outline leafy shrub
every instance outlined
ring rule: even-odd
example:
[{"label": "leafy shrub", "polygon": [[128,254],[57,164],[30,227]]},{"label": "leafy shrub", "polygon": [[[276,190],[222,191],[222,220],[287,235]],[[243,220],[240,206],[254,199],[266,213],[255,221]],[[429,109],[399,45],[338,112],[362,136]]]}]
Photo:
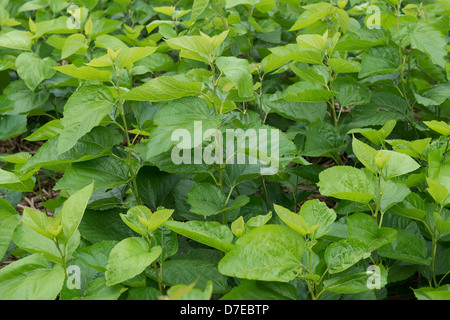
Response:
[{"label": "leafy shrub", "polygon": [[[448,39],[450,7],[446,1],[387,0],[370,3],[359,0],[346,1],[240,0],[207,1],[87,0],[61,1],[49,0],[1,0],[0,5],[0,136],[2,143],[0,178],[0,255],[4,263],[0,272],[0,299],[396,299],[395,291],[419,299],[448,299],[450,205],[450,125]],[[42,206],[38,210],[23,200],[38,194]],[[41,181],[54,193],[49,195],[42,191]]]}]

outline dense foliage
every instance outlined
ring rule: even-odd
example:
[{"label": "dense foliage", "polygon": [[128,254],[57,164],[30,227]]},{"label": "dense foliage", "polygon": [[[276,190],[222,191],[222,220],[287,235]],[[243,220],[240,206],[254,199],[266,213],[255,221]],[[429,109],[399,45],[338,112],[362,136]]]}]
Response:
[{"label": "dense foliage", "polygon": [[[450,64],[448,60],[450,2],[446,0],[327,1],[323,0],[73,0],[0,0],[0,135],[2,150],[0,176],[0,299],[403,299],[450,299],[450,232]],[[42,206],[37,208],[24,201],[37,194]],[[227,132],[244,133],[242,140],[227,137]],[[26,144],[29,150],[8,148],[14,143]]]}]

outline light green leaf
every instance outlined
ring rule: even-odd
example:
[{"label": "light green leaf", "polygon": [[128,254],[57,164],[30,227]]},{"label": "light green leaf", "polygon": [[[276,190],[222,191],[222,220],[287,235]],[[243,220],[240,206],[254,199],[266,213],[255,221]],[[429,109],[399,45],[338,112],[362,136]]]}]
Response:
[{"label": "light green leaf", "polygon": [[57,72],[51,68],[56,66],[56,62],[52,58],[48,57],[43,59],[32,53],[24,52],[17,57],[16,62],[16,68],[19,75],[25,82],[28,87],[33,90],[44,80],[50,78]]},{"label": "light green leaf", "polygon": [[367,258],[370,254],[370,250],[368,246],[363,242],[357,239],[351,238],[347,239],[344,239],[334,243],[327,247],[324,257],[329,269],[329,273],[332,274],[341,272],[349,268],[358,262],[362,259]]},{"label": "light green leaf", "polygon": [[65,40],[62,50],[61,55],[61,59],[64,59],[68,57],[73,54],[77,53],[84,54],[85,51],[87,47],[87,40],[85,36],[82,34],[79,33],[71,35]]},{"label": "light green leaf", "polygon": [[0,270],[0,281],[2,284],[0,287],[0,300],[55,300],[62,288],[65,277],[65,272],[61,265],[55,265],[50,269],[47,259],[39,254],[33,254],[8,265]]},{"label": "light green leaf", "polygon": [[335,166],[322,171],[319,175],[319,190],[322,195],[334,197],[340,199],[355,201],[360,203],[367,204],[375,197],[375,188],[371,180],[369,180],[363,171],[349,166]]},{"label": "light green leaf", "polygon": [[198,96],[201,92],[202,86],[201,82],[195,82],[179,81],[176,77],[166,76],[161,76],[147,82],[140,86],[134,88],[124,95],[123,98],[127,100],[140,101],[152,101],[150,102],[164,101],[176,99],[188,96]]},{"label": "light green leaf", "polygon": [[0,47],[20,50],[31,51],[32,43],[32,34],[30,32],[14,30],[0,35]]},{"label": "light green leaf", "polygon": [[0,205],[2,205],[2,209],[0,209],[0,257],[4,256],[8,249],[12,240],[14,231],[19,223],[19,219],[10,212],[5,210],[3,207],[3,201],[6,202],[4,199],[0,199]]},{"label": "light green leaf", "polygon": [[247,60],[234,57],[220,57],[216,59],[216,64],[220,70],[224,73],[226,77],[234,83],[235,83],[238,89],[239,96],[244,97],[252,97],[253,93],[253,82],[252,77],[250,72],[250,68]]},{"label": "light green leaf", "polygon": [[72,195],[65,201],[60,214],[61,215],[62,233],[60,237],[63,241],[63,243],[67,243],[74,234],[78,227],[82,219],[84,212],[93,192],[94,185],[91,184],[76,192]]},{"label": "light green leaf", "polygon": [[140,274],[158,258],[162,251],[160,246],[150,248],[148,243],[143,238],[131,237],[132,238],[127,238],[118,243],[111,251],[106,268],[105,276],[107,285],[110,286],[123,282]]},{"label": "light green leaf", "polygon": [[278,225],[264,225],[244,235],[237,240],[235,245],[222,259],[219,264],[219,272],[226,275],[243,279],[287,282],[295,278],[295,272],[300,266],[300,261],[305,249],[305,244],[302,236],[293,230],[286,226]]},{"label": "light green leaf", "polygon": [[445,50],[447,44],[444,35],[431,24],[427,23],[421,21],[410,25],[409,34],[411,41],[411,46],[413,49],[417,49],[423,52],[430,57],[433,63],[442,67],[445,68],[447,50]]},{"label": "light green leaf", "polygon": [[332,68],[335,73],[352,73],[359,72],[361,68],[361,64],[355,61],[346,60],[338,58],[331,58],[327,60],[328,65]]},{"label": "light green leaf", "polygon": [[311,239],[316,239],[324,235],[329,231],[329,227],[336,219],[336,214],[334,210],[327,207],[325,203],[318,200],[319,199],[313,199],[305,202],[301,207],[299,214],[303,217],[307,224],[310,229],[315,226],[316,226],[315,230],[311,234]]},{"label": "light green leaf", "polygon": [[279,218],[291,228],[302,235],[303,236],[307,234],[308,234],[308,229],[309,229],[308,225],[305,220],[301,215],[294,213],[287,209],[283,207],[276,204],[274,204],[274,208]]},{"label": "light green leaf", "polygon": [[83,66],[79,68],[71,64],[63,65],[52,68],[60,72],[68,75],[75,78],[83,80],[93,80],[105,82],[109,82],[111,78],[111,72],[107,71],[100,70],[92,67],[87,66]]},{"label": "light green leaf", "polygon": [[191,239],[222,251],[227,252],[232,248],[233,234],[231,230],[226,226],[214,221],[189,221],[184,223],[176,221],[167,221],[163,224],[171,230]]},{"label": "light green leaf", "polygon": [[120,56],[119,63],[119,68],[124,68],[130,69],[136,61],[138,61],[152,54],[156,51],[157,47],[150,47],[146,46],[148,47],[134,47],[126,49],[126,51]]},{"label": "light green leaf", "polygon": [[443,121],[431,120],[433,121],[424,121],[424,124],[428,126],[431,129],[441,134],[441,135],[448,136],[450,135],[450,125],[446,123]]}]

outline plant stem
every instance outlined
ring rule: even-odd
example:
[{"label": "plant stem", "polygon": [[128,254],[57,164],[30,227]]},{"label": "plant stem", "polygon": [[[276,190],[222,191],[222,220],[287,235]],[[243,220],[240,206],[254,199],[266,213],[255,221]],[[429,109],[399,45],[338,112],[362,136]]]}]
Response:
[{"label": "plant stem", "polygon": [[266,202],[267,211],[270,211],[270,206],[268,198],[268,193],[266,187],[265,180],[262,176],[261,179],[261,180],[265,196],[265,204]]},{"label": "plant stem", "polygon": [[117,70],[115,70],[116,82],[115,86],[118,94],[119,104],[119,108],[123,123],[124,135],[125,133],[127,144],[127,154],[128,156],[127,163],[129,170],[131,182],[131,189],[134,196],[138,204],[141,205],[142,201],[140,198],[135,177],[135,173],[132,167],[132,156],[131,151],[132,143],[129,136],[128,131],[128,127],[125,113],[124,108],[124,101],[121,96],[120,86],[119,81],[119,75]]},{"label": "plant stem", "polygon": [[66,261],[65,254],[62,252],[58,242],[57,238],[54,238],[54,242],[58,251],[60,254],[62,259],[62,263],[64,270],[66,278],[68,278],[67,268],[66,265]]}]

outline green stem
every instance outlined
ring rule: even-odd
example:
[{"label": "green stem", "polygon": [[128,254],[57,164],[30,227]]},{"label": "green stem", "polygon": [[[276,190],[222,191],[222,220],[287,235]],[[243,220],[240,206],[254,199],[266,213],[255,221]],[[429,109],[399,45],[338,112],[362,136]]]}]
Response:
[{"label": "green stem", "polygon": [[129,136],[128,131],[128,127],[125,113],[124,108],[124,101],[121,96],[120,86],[119,81],[119,75],[117,70],[115,70],[116,82],[116,89],[118,94],[119,104],[119,108],[123,123],[123,128],[127,143],[127,163],[129,170],[130,177],[132,185],[131,189],[134,196],[138,204],[141,205],[142,201],[140,198],[138,191],[137,184],[135,177],[135,173],[132,167],[132,156],[131,151],[132,143]]},{"label": "green stem", "polygon": [[435,232],[433,232],[432,237],[432,258],[431,269],[433,281],[435,288],[439,287],[438,286],[437,279],[436,281],[435,264],[435,260],[437,245],[437,240],[435,234]]},{"label": "green stem", "polygon": [[54,238],[54,242],[59,253],[60,253],[62,260],[62,266],[63,266],[66,278],[68,278],[68,276],[66,264],[66,260],[65,255],[62,251],[59,245],[57,238]]},{"label": "green stem", "polygon": [[261,180],[265,196],[265,204],[266,202],[267,211],[270,211],[270,206],[268,198],[268,193],[266,187],[265,180],[262,176],[261,179]]}]

